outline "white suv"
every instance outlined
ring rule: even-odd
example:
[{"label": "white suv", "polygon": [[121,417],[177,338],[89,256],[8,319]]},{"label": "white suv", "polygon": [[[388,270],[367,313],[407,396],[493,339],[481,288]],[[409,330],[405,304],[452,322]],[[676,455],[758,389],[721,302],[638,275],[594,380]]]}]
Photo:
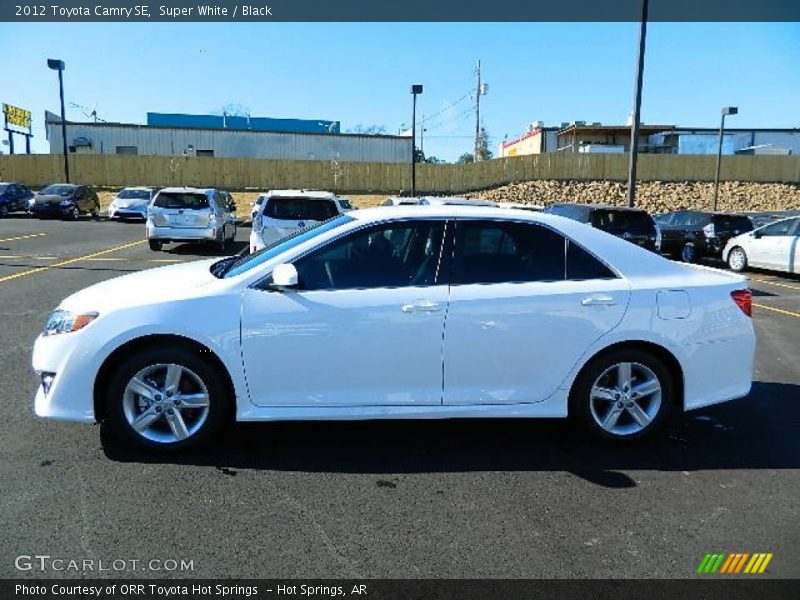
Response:
[{"label": "white suv", "polygon": [[250,237],[250,251],[255,252],[295,232],[353,209],[349,200],[330,192],[298,190],[272,190],[260,196],[254,207],[252,230]]},{"label": "white suv", "polygon": [[163,188],[155,196],[148,209],[146,227],[146,235],[151,249],[156,251],[161,250],[163,244],[170,242],[215,242],[223,251],[236,236],[235,206],[230,195],[215,189],[181,188]]}]

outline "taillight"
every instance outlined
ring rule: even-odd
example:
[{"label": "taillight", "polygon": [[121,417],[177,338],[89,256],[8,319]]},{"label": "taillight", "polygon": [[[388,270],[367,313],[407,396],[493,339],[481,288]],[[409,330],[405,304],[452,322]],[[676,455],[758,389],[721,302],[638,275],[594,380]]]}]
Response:
[{"label": "taillight", "polygon": [[744,289],[742,290],[736,290],[731,293],[731,297],[736,304],[748,317],[752,317],[752,292],[748,289]]}]

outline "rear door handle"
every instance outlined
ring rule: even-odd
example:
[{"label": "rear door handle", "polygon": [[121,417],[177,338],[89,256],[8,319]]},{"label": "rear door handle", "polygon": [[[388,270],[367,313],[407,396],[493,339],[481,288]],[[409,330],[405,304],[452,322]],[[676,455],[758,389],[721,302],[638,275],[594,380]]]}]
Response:
[{"label": "rear door handle", "polygon": [[401,307],[401,311],[405,313],[424,312],[436,312],[440,310],[440,304],[436,302],[425,300],[419,300],[411,303],[405,304]]},{"label": "rear door handle", "polygon": [[617,302],[612,296],[604,295],[595,295],[593,296],[589,296],[581,300],[582,306],[613,306],[617,304]]}]

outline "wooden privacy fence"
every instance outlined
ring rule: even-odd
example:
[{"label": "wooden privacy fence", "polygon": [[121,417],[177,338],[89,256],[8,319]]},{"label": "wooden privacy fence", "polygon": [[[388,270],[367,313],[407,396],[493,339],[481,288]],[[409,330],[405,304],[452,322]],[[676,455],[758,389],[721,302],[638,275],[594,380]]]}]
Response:
[{"label": "wooden privacy fence", "polygon": [[[231,190],[296,188],[317,189],[354,193],[396,193],[410,190],[410,165],[387,163],[245,159],[226,158],[99,155],[70,155],[71,179],[75,182],[107,187],[141,185],[157,186],[179,185],[222,188]],[[492,160],[463,165],[417,164],[417,190],[421,193],[457,193],[485,189],[513,182],[533,180],[626,180],[628,156],[624,154],[586,154],[550,153]],[[800,179],[800,156],[724,156],[720,179],[728,181],[799,183]],[[714,179],[715,156],[695,155],[656,155],[642,154],[639,159],[638,177],[644,181],[709,181]],[[0,159],[0,181],[18,181],[37,187],[50,183],[63,181],[63,159],[61,155],[2,155]]]}]

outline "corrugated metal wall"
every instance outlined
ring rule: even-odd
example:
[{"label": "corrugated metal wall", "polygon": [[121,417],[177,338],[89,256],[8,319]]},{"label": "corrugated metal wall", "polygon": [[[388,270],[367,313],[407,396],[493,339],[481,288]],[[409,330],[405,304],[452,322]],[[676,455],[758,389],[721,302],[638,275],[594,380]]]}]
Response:
[{"label": "corrugated metal wall", "polygon": [[[136,147],[136,154],[143,156],[181,156],[190,145],[198,152],[210,150],[218,158],[261,158],[266,159],[398,163],[409,163],[411,159],[411,142],[409,138],[389,136],[283,133],[230,130],[205,130],[105,124],[81,124],[67,123],[67,145],[74,145],[76,137],[91,141],[91,146],[77,146],[76,154],[117,154],[117,147]],[[59,123],[47,123],[51,153],[61,152],[61,131]]]}]

